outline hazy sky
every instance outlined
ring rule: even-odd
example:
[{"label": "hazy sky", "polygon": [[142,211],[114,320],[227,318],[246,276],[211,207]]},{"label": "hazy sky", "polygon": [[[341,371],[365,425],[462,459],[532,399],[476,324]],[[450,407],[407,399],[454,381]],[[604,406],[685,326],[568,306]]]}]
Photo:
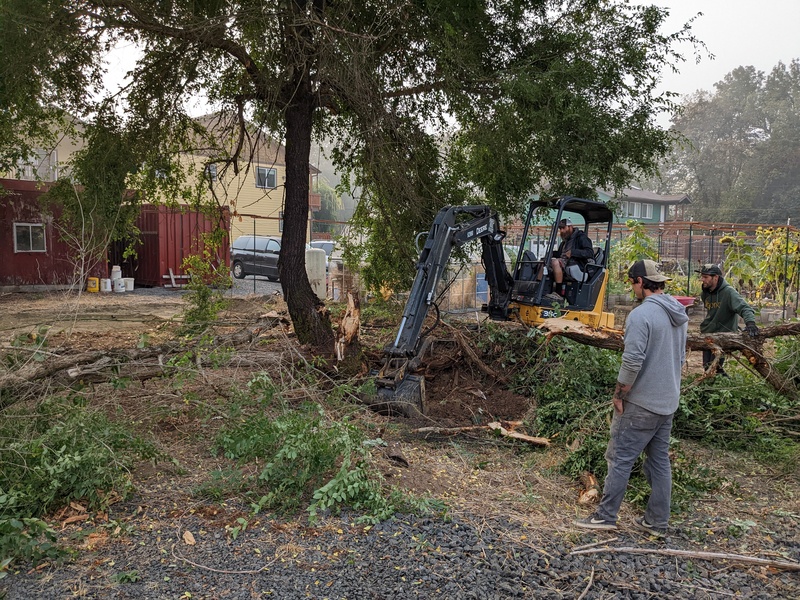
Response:
[{"label": "hazy sky", "polygon": [[[713,90],[716,83],[737,66],[751,65],[767,73],[780,61],[787,63],[794,58],[800,58],[800,0],[643,0],[643,4],[655,4],[670,9],[670,15],[663,33],[673,33],[700,11],[704,14],[694,21],[693,29],[696,36],[703,41],[715,57],[712,61],[704,54],[699,64],[695,64],[692,47],[681,48],[687,60],[679,65],[680,73],[663,72],[662,89],[677,92],[682,95],[689,94],[699,89]],[[110,71],[106,78],[108,86],[116,90],[124,73],[133,66],[137,54],[131,46],[121,48],[109,58]],[[201,103],[194,107],[193,114],[199,114],[209,109]],[[662,117],[662,125],[669,126],[668,117]]]},{"label": "hazy sky", "polygon": [[712,61],[704,56],[699,64],[695,64],[690,46],[684,50],[687,61],[679,66],[680,74],[663,73],[663,88],[683,94],[689,94],[699,89],[713,90],[715,84],[736,67],[751,65],[767,74],[780,61],[788,63],[795,58],[800,58],[800,0],[652,0],[652,3],[670,9],[670,14],[665,33],[674,31],[700,11],[704,14],[694,21],[693,30],[696,36],[706,44],[709,52],[716,56]]}]

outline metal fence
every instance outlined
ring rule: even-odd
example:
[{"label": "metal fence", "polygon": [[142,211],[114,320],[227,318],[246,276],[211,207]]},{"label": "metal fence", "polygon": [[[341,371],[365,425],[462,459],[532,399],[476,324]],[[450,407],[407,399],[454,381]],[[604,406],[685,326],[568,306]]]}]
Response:
[{"label": "metal fence", "polygon": [[[750,224],[682,221],[642,225],[656,251],[657,259],[668,274],[688,292],[698,284],[696,270],[699,265],[709,263],[721,264],[724,273],[733,263],[733,255],[736,245],[747,245],[756,255],[768,249],[763,248],[764,235],[759,236],[758,231],[771,230],[775,233],[771,238],[773,261],[766,272],[753,275],[771,280],[767,295],[774,304],[798,308],[800,281],[800,253],[796,249],[800,243],[800,230],[790,225]],[[439,310],[452,312],[477,310],[488,301],[488,290],[480,261],[464,266],[453,264],[450,275],[446,277],[440,289]],[[332,265],[328,286],[328,297],[339,300],[345,292],[352,290],[363,294],[357,273],[351,273],[345,270],[335,271],[336,265]],[[310,220],[309,225],[310,239],[330,239],[345,232],[347,223]],[[533,250],[538,257],[544,255],[551,231],[551,224],[530,226],[526,249]],[[507,256],[511,268],[521,241],[523,228],[520,223],[511,223],[505,227]],[[752,282],[732,281],[746,295],[762,300],[764,287]],[[613,225],[611,234],[612,258],[614,246],[631,235],[631,230],[623,223]],[[606,234],[605,228],[590,227],[587,233],[596,246],[603,246]]]}]

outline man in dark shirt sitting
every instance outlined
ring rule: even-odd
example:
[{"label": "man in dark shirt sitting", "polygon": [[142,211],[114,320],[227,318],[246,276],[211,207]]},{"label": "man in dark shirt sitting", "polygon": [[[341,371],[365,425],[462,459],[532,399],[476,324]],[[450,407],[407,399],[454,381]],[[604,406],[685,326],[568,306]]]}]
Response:
[{"label": "man in dark shirt sitting", "polygon": [[591,241],[583,230],[575,228],[569,218],[564,218],[559,222],[558,229],[562,241],[558,249],[553,255],[550,266],[552,270],[554,285],[554,291],[562,300],[566,293],[566,287],[564,283],[564,276],[567,266],[577,264],[583,269],[590,259],[594,258],[594,250]]}]

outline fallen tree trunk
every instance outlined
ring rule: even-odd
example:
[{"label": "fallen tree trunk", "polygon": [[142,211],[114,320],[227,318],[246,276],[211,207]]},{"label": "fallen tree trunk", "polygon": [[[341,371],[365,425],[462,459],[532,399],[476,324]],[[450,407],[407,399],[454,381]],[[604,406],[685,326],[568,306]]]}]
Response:
[{"label": "fallen tree trunk", "polygon": [[[765,340],[785,336],[795,336],[800,334],[800,322],[792,322],[761,328],[758,335],[754,338],[742,333],[690,334],[687,339],[687,350],[691,351],[710,350],[719,356],[736,352],[742,353],[754,369],[776,390],[791,397],[797,397],[797,388],[794,383],[784,378],[764,355],[763,346]],[[623,332],[619,330],[603,329],[593,329],[578,322],[555,318],[546,320],[539,328],[545,331],[548,339],[557,336],[566,337],[582,344],[622,352],[624,348]]]},{"label": "fallen tree trunk", "polygon": [[[129,377],[143,380],[159,376],[169,368],[166,363],[170,357],[183,352],[192,352],[194,347],[178,342],[169,342],[158,346],[129,349],[102,349],[74,354],[68,349],[62,350],[63,354],[50,352],[44,361],[27,360],[19,369],[0,372],[0,411],[25,395],[25,389],[40,381],[47,380],[65,383],[76,381],[96,382],[109,380],[114,377]],[[270,330],[282,321],[281,317],[274,318],[269,314],[248,328],[214,338],[216,346],[240,348],[248,346],[263,333]]]}]

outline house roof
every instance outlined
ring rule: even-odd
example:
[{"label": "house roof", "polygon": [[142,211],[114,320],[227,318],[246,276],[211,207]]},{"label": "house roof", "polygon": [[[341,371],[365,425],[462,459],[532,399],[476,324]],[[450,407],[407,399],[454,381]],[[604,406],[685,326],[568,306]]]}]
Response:
[{"label": "house roof", "polygon": [[608,192],[602,191],[611,198],[622,200],[636,201],[654,203],[652,204],[671,205],[690,204],[691,200],[688,194],[665,195],[647,191],[637,188],[624,188],[619,196],[615,196]]},{"label": "house roof", "polygon": [[[234,114],[229,113],[217,112],[196,118],[196,122],[204,127],[208,135],[198,135],[198,144],[193,153],[199,155],[212,157],[222,152],[233,153],[238,144],[239,125]],[[264,131],[251,122],[245,121],[246,130],[240,155],[243,160],[257,164],[276,164],[285,165],[285,151],[283,145],[275,140]]]},{"label": "house roof", "polygon": [[[219,154],[220,150],[232,153],[238,144],[239,125],[235,115],[231,113],[216,112],[194,119],[205,128],[210,136],[200,140],[194,154],[212,157]],[[245,121],[246,131],[241,153],[242,160],[261,165],[278,165],[285,166],[286,162],[284,145],[277,141],[259,126],[249,121]],[[309,170],[312,175],[319,173],[319,169],[309,163]]]}]

